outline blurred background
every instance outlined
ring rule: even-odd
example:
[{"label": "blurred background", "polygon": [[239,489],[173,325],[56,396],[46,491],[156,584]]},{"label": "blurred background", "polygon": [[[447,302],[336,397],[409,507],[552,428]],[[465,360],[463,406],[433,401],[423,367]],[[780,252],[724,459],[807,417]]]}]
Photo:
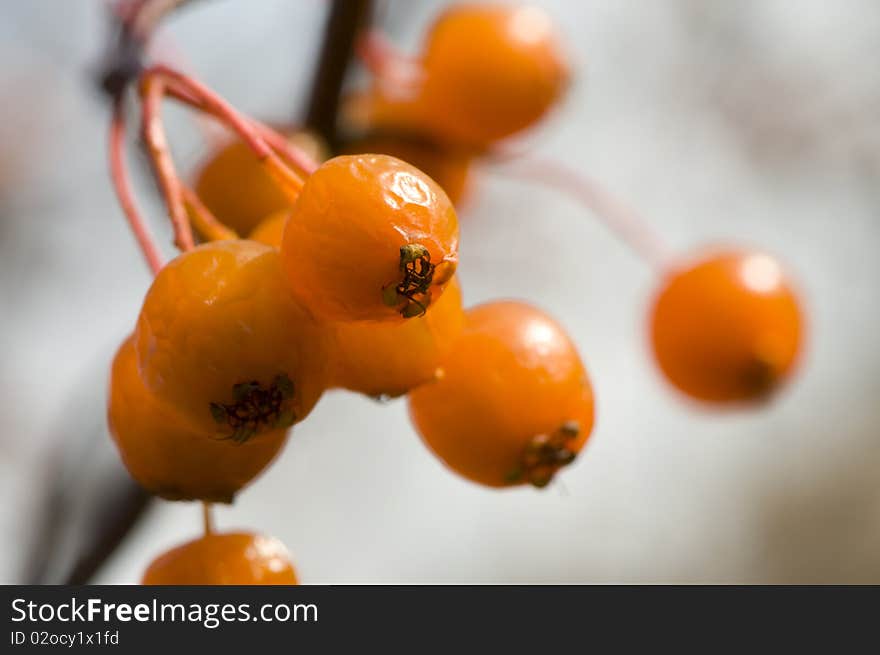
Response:
[{"label": "blurred background", "polygon": [[[562,30],[577,78],[564,106],[527,139],[536,153],[566,162],[596,178],[643,213],[670,244],[683,251],[716,242],[759,246],[779,256],[797,278],[809,319],[809,348],[798,376],[773,403],[759,410],[718,413],[697,409],[666,386],[650,359],[644,320],[655,281],[649,269],[570,199],[482,169],[462,213],[462,281],[467,305],[498,297],[527,298],[559,317],[581,349],[597,392],[598,426],[583,456],[549,488],[492,492],[451,475],[427,452],[409,425],[404,401],[381,404],[345,392],[330,392],[295,433],[282,457],[229,508],[217,508],[218,527],[263,530],[285,541],[305,583],[581,582],[876,583],[880,581],[880,80],[875,62],[880,38],[880,5],[872,0],[662,0],[538,0]],[[1,0],[0,10],[0,452],[0,583],[23,581],[30,557],[47,545],[72,553],[87,533],[106,526],[88,510],[106,495],[106,480],[125,477],[103,423],[109,359],[134,322],[150,277],[109,184],[106,160],[108,109],[93,80],[109,36],[104,3],[93,0]],[[328,6],[326,0],[213,0],[200,2],[166,23],[156,46],[243,110],[269,121],[289,122],[301,115]],[[156,502],[96,576],[99,583],[134,583],[155,554],[200,533],[198,505]],[[381,2],[379,22],[397,44],[411,51],[443,1]],[[192,121],[170,105],[165,112],[181,170],[197,162],[202,142]],[[157,197],[141,166],[136,189],[168,254],[172,241]],[[52,496],[63,499],[68,528],[42,531]]]}]

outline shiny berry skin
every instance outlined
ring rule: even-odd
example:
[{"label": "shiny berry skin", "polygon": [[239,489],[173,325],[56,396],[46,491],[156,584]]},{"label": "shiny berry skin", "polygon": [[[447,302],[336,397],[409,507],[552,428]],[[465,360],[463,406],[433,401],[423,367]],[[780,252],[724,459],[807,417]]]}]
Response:
[{"label": "shiny berry skin", "polygon": [[458,225],[456,213],[447,196],[435,182],[413,166],[389,156],[368,154],[336,157],[324,163],[309,177],[292,209],[283,237],[281,257],[293,294],[319,318],[327,320],[398,320],[420,315],[438,297],[456,269],[458,244]]},{"label": "shiny berry skin", "polygon": [[231,503],[236,493],[255,478],[270,464],[286,442],[287,430],[274,430],[242,443],[217,438],[211,434],[197,432],[190,428],[171,407],[160,401],[145,387],[138,371],[133,339],[129,337],[115,355],[111,372],[108,408],[109,429],[123,461],[133,478],[149,492],[169,500],[196,500]]},{"label": "shiny berry skin", "polygon": [[209,155],[200,167],[195,176],[195,190],[207,208],[222,222],[241,234],[248,234],[266,215],[290,206],[289,200],[269,174],[260,166],[256,157],[247,145],[236,139],[224,145]]},{"label": "shiny berry skin", "polygon": [[330,384],[375,397],[397,397],[435,378],[438,368],[460,334],[464,323],[460,286],[454,277],[440,298],[428,308],[424,316],[414,318],[403,323],[360,321],[338,323],[333,325],[332,340],[335,365]]},{"label": "shiny berry skin", "polygon": [[247,238],[279,249],[290,210],[289,209],[285,209],[274,212],[265,217],[251,232]]},{"label": "shiny berry skin", "polygon": [[676,388],[696,400],[717,404],[754,402],[768,397],[790,376],[802,348],[804,326],[798,299],[778,262],[766,254],[746,251],[727,251],[704,255],[696,261],[685,262],[669,271],[656,295],[650,317],[651,340],[656,359],[664,375]]},{"label": "shiny berry skin", "polygon": [[296,574],[284,545],[275,538],[248,533],[221,533],[207,535],[174,548],[155,559],[146,570],[142,582],[145,585],[298,585]]},{"label": "shiny berry skin", "polygon": [[347,145],[345,149],[347,153],[379,153],[392,156],[412,164],[434,180],[445,192],[454,205],[459,206],[467,194],[470,184],[471,170],[474,154],[466,149],[450,147],[419,137],[399,134],[378,134],[363,138]]},{"label": "shiny berry skin", "polygon": [[291,426],[307,416],[325,388],[327,372],[323,331],[291,296],[281,270],[278,251],[273,248],[247,239],[207,243],[177,257],[159,272],[147,294],[136,326],[135,341],[139,370],[147,388],[183,416],[194,430],[241,442],[268,431]]},{"label": "shiny berry skin", "polygon": [[594,409],[592,389],[585,369],[574,345],[556,322],[538,309],[520,302],[504,301],[485,304],[467,311],[464,330],[445,360],[438,380],[415,389],[409,396],[410,415],[417,430],[426,444],[450,469],[475,482],[492,487],[531,484],[538,487],[546,486],[560,468],[572,462],[585,443],[593,427]]},{"label": "shiny berry skin", "polygon": [[[464,323],[461,290],[457,279],[453,278],[439,299],[428,308],[424,316],[416,317],[402,323],[382,321],[344,321],[327,324],[329,351],[333,363],[329,386],[343,388],[377,398],[401,396],[414,388],[433,379],[443,359],[460,333]],[[281,231],[287,219],[286,211],[268,216],[255,230],[250,238],[278,247],[281,240]]]}]

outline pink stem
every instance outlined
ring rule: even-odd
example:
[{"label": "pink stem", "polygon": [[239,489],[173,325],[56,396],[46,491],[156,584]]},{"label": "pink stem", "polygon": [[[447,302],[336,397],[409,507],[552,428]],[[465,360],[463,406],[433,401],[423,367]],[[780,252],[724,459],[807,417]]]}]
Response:
[{"label": "pink stem", "polygon": [[183,252],[194,248],[194,239],[183,199],[180,183],[170,152],[161,118],[161,102],[164,95],[164,81],[160,78],[145,75],[142,79],[143,115],[143,136],[149,150],[151,161],[174,228],[176,246]]}]

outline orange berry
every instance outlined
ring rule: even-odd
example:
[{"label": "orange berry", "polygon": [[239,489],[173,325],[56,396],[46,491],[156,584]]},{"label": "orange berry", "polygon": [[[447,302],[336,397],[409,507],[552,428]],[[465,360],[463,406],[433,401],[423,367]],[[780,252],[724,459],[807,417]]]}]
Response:
[{"label": "orange berry", "polygon": [[394,397],[402,395],[414,388],[433,379],[444,357],[448,353],[462,329],[464,318],[461,301],[461,291],[457,279],[453,278],[442,296],[421,316],[402,323],[360,321],[336,323],[333,327],[333,351],[337,363],[331,384],[376,397]]},{"label": "orange berry", "polygon": [[754,401],[765,397],[777,388],[791,373],[802,343],[803,321],[798,301],[779,264],[766,254],[743,251],[734,251],[710,255],[683,265],[668,273],[656,296],[650,317],[653,348],[660,367],[669,381],[684,393],[698,400],[716,403]]},{"label": "orange berry", "polygon": [[290,209],[285,209],[273,213],[264,218],[253,230],[247,238],[273,247],[279,249],[281,245],[284,229],[290,213]]},{"label": "orange berry", "polygon": [[283,544],[275,538],[248,533],[223,533],[206,535],[177,547],[156,558],[147,569],[141,582],[145,585],[297,585],[297,577],[287,551]]},{"label": "orange berry", "polygon": [[416,168],[400,160],[384,155],[353,155],[336,157],[324,163],[306,182],[293,208],[285,230],[281,250],[282,261],[294,294],[320,318],[331,320],[388,320],[418,316],[438,296],[455,271],[458,245],[458,225],[455,211],[447,196],[436,183]]},{"label": "orange berry", "polygon": [[415,136],[391,135],[373,135],[349,144],[345,150],[350,153],[379,153],[394,156],[415,166],[437,182],[454,204],[459,205],[467,191],[470,175],[470,168],[475,154],[467,150],[447,147]]},{"label": "orange berry", "polygon": [[169,500],[202,500],[214,502],[232,502],[234,495],[267,467],[286,442],[287,430],[275,430],[240,444],[195,431],[188,427],[172,408],[161,402],[145,387],[138,371],[133,339],[129,337],[120,347],[112,364],[108,409],[110,431],[123,461],[133,478],[148,491]]},{"label": "orange berry", "polygon": [[222,222],[240,234],[248,234],[263,217],[275,211],[289,207],[290,202],[277,183],[260,165],[256,157],[248,146],[241,141],[233,140],[211,153],[196,173],[195,190],[207,208]]},{"label": "orange berry", "polygon": [[[211,152],[200,165],[195,176],[195,189],[204,204],[220,221],[240,234],[248,234],[267,214],[290,207],[290,202],[273,178],[263,168],[250,148],[240,140],[231,140]],[[289,133],[287,138],[317,160],[326,159],[326,150],[313,135],[303,132]]]},{"label": "orange berry", "polygon": [[140,372],[148,389],[179,411],[193,429],[242,442],[257,434],[289,426],[307,416],[325,388],[324,335],[308,313],[294,301],[283,278],[278,250],[247,239],[207,243],[179,256],[160,271],[147,294],[137,325],[135,341]]},{"label": "orange berry", "polygon": [[422,58],[423,78],[421,85],[410,99],[383,98],[380,86],[370,108],[374,122],[390,125],[397,123],[409,127],[419,125],[440,140],[482,148],[533,126],[558,102],[567,87],[569,75],[567,63],[558,46],[558,39],[549,16],[535,7],[485,4],[464,4],[449,9],[441,14],[430,31]]},{"label": "orange berry", "polygon": [[524,303],[507,301],[484,304],[468,311],[464,330],[445,360],[438,380],[415,389],[409,396],[410,413],[415,426],[428,447],[452,470],[477,483],[497,487],[529,483],[539,487],[546,486],[560,468],[572,462],[587,440],[594,422],[593,394],[586,372],[575,347],[559,325],[547,315]]}]

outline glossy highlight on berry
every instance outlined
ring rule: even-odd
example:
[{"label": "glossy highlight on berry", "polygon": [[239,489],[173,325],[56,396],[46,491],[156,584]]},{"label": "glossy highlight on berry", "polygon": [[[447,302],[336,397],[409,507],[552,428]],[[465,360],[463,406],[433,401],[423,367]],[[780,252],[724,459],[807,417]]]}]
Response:
[{"label": "glossy highlight on berry", "polygon": [[467,196],[471,185],[471,173],[474,154],[468,149],[444,144],[414,135],[406,134],[377,134],[367,136],[346,145],[346,153],[379,153],[392,156],[412,164],[433,179],[445,192],[452,203],[458,207]]}]

